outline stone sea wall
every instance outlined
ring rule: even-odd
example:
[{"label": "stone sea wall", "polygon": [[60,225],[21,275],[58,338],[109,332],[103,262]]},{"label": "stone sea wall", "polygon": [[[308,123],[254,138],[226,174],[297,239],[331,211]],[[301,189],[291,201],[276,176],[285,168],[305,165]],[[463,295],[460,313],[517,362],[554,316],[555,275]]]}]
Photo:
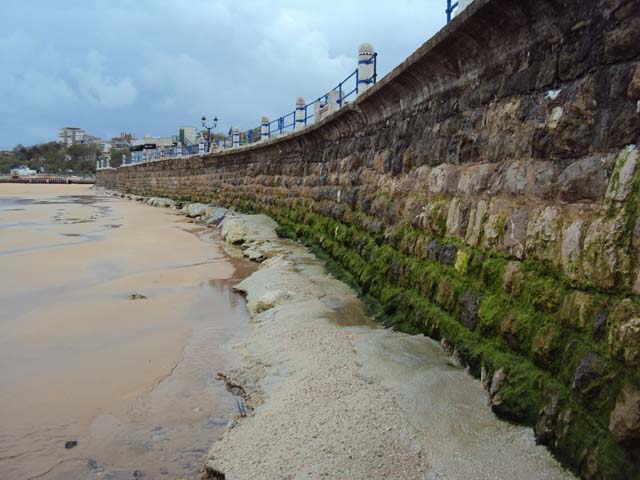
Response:
[{"label": "stone sea wall", "polygon": [[465,11],[359,99],[319,123],[285,137],[202,158],[174,159],[98,172],[98,185],[132,193],[214,202],[242,210],[268,213],[281,224],[281,234],[307,242],[339,269],[383,315],[385,323],[408,332],[420,332],[445,341],[490,390],[492,407],[499,415],[535,426],[536,436],[585,478],[640,478],[640,217],[640,170],[637,166],[640,141],[640,0],[475,0]]}]

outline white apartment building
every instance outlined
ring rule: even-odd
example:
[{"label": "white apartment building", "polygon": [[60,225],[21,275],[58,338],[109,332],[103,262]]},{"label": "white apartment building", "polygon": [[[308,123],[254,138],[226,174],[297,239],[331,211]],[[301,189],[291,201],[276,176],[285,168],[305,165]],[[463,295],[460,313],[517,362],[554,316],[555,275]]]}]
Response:
[{"label": "white apartment building", "polygon": [[65,127],[59,130],[58,142],[66,146],[70,146],[76,144],[82,143],[86,139],[87,135],[85,131],[79,128],[75,127]]}]

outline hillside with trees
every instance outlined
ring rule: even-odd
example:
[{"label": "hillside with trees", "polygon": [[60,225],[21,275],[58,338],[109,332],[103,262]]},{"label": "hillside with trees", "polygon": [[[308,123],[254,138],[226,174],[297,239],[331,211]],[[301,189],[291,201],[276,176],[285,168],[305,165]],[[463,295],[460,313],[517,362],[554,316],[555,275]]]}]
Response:
[{"label": "hillside with trees", "polygon": [[94,174],[96,161],[100,152],[100,146],[96,144],[79,144],[66,147],[56,142],[51,142],[27,147],[20,145],[16,146],[12,151],[0,154],[0,174],[10,173],[11,168],[25,165],[34,170],[45,173],[58,174],[71,173],[81,175]]}]

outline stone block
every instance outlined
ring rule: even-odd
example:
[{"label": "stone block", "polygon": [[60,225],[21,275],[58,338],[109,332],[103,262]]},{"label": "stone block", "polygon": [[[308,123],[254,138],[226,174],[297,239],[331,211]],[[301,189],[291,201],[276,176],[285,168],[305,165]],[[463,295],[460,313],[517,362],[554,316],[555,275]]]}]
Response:
[{"label": "stone block", "polygon": [[581,360],[575,372],[572,387],[576,395],[582,402],[587,403],[597,397],[605,385],[610,379],[605,365],[601,358],[593,352],[588,352]]},{"label": "stone block", "polygon": [[623,202],[628,198],[632,190],[638,157],[638,151],[636,145],[629,145],[616,156],[614,170],[610,178],[606,193],[606,198],[614,201]]},{"label": "stone block", "polygon": [[616,400],[615,406],[610,416],[609,430],[616,442],[630,448],[638,448],[640,445],[640,390],[629,383],[625,383],[622,388]]},{"label": "stone block", "polygon": [[490,164],[485,164],[481,165],[475,165],[467,167],[461,172],[457,188],[458,193],[466,195],[476,195],[484,193],[487,189],[490,176],[494,169],[494,165]]},{"label": "stone block", "polygon": [[546,206],[537,215],[533,221],[529,223],[526,229],[526,251],[527,257],[545,261],[555,264],[560,262],[561,243],[562,233],[562,219],[560,209],[552,206]]},{"label": "stone block", "polygon": [[504,238],[503,243],[505,252],[520,260],[524,259],[525,249],[525,245],[527,234],[527,229],[528,211],[525,209],[517,209],[507,216],[505,222]]},{"label": "stone block", "polygon": [[576,280],[580,278],[581,274],[581,267],[582,241],[584,220],[580,218],[564,224],[562,230],[561,261],[564,273],[572,280]]},{"label": "stone block", "polygon": [[626,285],[618,281],[629,276],[631,263],[628,252],[622,247],[621,240],[625,241],[624,235],[625,221],[622,213],[613,218],[601,217],[597,218],[588,226],[585,237],[582,259],[582,270],[585,278],[600,288],[607,289],[622,288]]},{"label": "stone block", "polygon": [[593,156],[578,160],[570,164],[558,177],[557,182],[559,195],[562,200],[569,202],[574,202],[586,200],[600,200],[605,192],[607,183],[607,164],[606,157],[597,156]]},{"label": "stone block", "polygon": [[640,64],[638,64],[633,71],[632,77],[627,90],[627,96],[632,100],[636,100],[640,99]]},{"label": "stone block", "polygon": [[480,298],[477,293],[470,290],[467,290],[461,295],[459,300],[460,314],[460,322],[467,328],[472,331],[474,331],[478,322],[478,314],[480,303]]},{"label": "stone block", "polygon": [[522,263],[517,261],[510,261],[506,266],[502,285],[505,292],[517,297],[522,293],[522,290],[524,278],[524,273],[522,270]]},{"label": "stone block", "polygon": [[466,199],[461,199],[458,197],[454,197],[450,203],[447,217],[446,230],[448,235],[451,236],[461,238],[465,238],[468,226],[470,213],[472,202]]},{"label": "stone block", "polygon": [[488,202],[484,200],[480,200],[475,203],[472,203],[469,214],[469,220],[467,228],[466,239],[467,244],[474,246],[478,245],[483,231],[483,226],[488,209]]},{"label": "stone block", "polygon": [[427,180],[427,190],[433,195],[451,194],[455,193],[457,187],[459,175],[459,168],[453,165],[447,164],[442,164],[432,169]]}]

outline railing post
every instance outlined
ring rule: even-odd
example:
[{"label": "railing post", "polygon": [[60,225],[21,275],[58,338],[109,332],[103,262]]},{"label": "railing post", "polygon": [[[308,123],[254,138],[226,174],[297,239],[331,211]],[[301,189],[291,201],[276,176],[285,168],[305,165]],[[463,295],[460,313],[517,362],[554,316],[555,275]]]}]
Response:
[{"label": "railing post", "polygon": [[369,43],[362,43],[359,48],[357,79],[358,86],[357,90],[359,94],[362,93],[372,86],[375,82],[376,69],[375,68],[375,52],[373,46]]},{"label": "railing post", "polygon": [[328,109],[327,104],[327,97],[318,99],[314,104],[314,123],[321,121],[325,114]]},{"label": "railing post", "polygon": [[305,116],[306,118],[305,109],[305,101],[303,97],[298,97],[296,101],[296,107],[294,119],[295,120],[294,125],[294,130],[299,130],[304,128],[305,124]]},{"label": "railing post", "polygon": [[330,114],[336,111],[340,108],[340,95],[341,93],[337,90],[333,90],[328,94],[329,114]]},{"label": "railing post", "polygon": [[233,148],[235,148],[239,147],[240,143],[240,133],[238,128],[237,127],[232,129],[232,144]]},{"label": "railing post", "polygon": [[261,119],[260,136],[260,140],[263,141],[268,139],[269,137],[269,121],[268,117],[264,116]]}]

